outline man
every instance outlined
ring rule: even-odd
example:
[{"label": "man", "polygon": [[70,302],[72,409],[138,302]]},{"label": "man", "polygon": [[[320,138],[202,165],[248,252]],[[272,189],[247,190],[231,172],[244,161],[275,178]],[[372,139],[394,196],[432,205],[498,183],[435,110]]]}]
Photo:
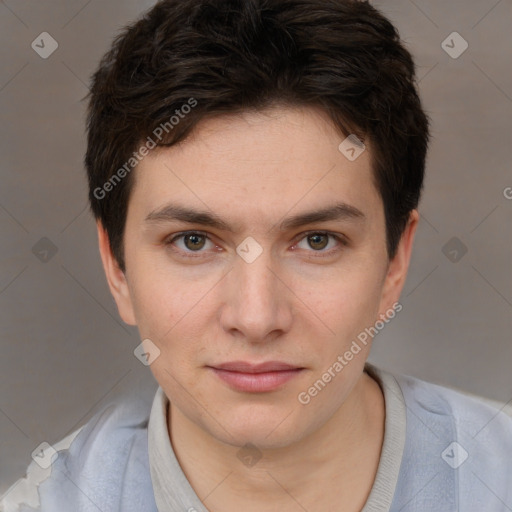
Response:
[{"label": "man", "polygon": [[496,409],[454,391],[405,376],[396,376],[367,363],[373,336],[402,309],[399,300],[411,256],[429,136],[429,123],[416,91],[414,62],[390,22],[367,2],[344,0],[163,0],[117,38],[93,78],[89,107],[86,163],[92,210],[97,221],[100,252],[109,285],[123,321],[138,327],[142,342],[140,351],[160,386],[152,404],[125,403],[103,409],[75,435],[52,464],[51,474],[39,479],[36,493],[25,481],[27,500],[16,510],[187,511],[456,511],[512,511],[512,420]]}]

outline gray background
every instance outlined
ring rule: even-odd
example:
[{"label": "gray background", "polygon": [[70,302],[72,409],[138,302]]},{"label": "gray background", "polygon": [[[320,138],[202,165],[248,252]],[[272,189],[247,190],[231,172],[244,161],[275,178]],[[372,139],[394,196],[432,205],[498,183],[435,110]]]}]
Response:
[{"label": "gray background", "polygon": [[[151,373],[132,354],[139,342],[137,330],[123,325],[105,282],[98,252],[94,223],[86,207],[86,183],[82,160],[85,148],[84,113],[88,79],[118,29],[135,18],[153,1],[12,1],[0,2],[0,63],[1,152],[0,227],[2,235],[0,277],[0,494],[25,472],[31,453],[43,440],[53,444],[85,422],[104,402],[130,394],[151,395],[157,387]],[[420,208],[421,218],[409,275],[402,297],[403,311],[377,336],[370,361],[387,369],[504,402],[512,400],[512,271],[511,201],[504,192],[512,185],[511,161],[512,141],[512,0],[419,1],[394,0],[372,2],[392,19],[416,59],[422,99],[433,122],[433,139],[429,156],[425,192]],[[44,60],[30,47],[33,40],[46,30],[60,45],[50,57]],[[453,31],[458,31],[470,46],[459,58],[451,58],[440,45]],[[58,252],[42,252],[50,246],[42,238],[50,239]],[[459,240],[445,246],[454,236]]]}]

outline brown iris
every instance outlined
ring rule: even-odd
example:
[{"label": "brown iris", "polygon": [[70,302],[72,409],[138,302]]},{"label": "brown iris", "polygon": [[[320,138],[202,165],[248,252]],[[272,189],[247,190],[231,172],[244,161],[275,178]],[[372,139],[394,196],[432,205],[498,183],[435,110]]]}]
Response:
[{"label": "brown iris", "polygon": [[[314,234],[308,236],[308,240],[309,244],[313,249],[316,249],[320,250],[325,248],[328,243],[328,236],[324,234]],[[323,241],[322,243],[322,239],[324,239]]]},{"label": "brown iris", "polygon": [[[190,250],[194,251],[199,250],[203,248],[205,243],[205,237],[204,235],[196,234],[187,234],[189,235],[184,235],[184,243],[186,247]],[[186,242],[190,242],[190,246],[188,243]]]}]

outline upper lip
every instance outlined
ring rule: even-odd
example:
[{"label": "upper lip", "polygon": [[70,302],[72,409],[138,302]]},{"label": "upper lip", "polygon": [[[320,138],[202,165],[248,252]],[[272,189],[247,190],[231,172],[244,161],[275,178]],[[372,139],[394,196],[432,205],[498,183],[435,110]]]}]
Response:
[{"label": "upper lip", "polygon": [[301,367],[277,361],[271,361],[255,364],[243,361],[234,361],[213,365],[211,367],[216,369],[236,372],[245,373],[254,373],[252,374],[260,373],[301,369]]}]

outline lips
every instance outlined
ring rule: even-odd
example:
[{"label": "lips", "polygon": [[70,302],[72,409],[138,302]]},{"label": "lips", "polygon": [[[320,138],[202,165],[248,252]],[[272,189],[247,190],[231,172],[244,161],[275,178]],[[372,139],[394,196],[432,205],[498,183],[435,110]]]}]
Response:
[{"label": "lips", "polygon": [[271,361],[258,364],[254,364],[242,361],[237,361],[233,362],[229,362],[212,366],[217,369],[222,370],[244,373],[248,373],[255,374],[260,373],[293,370],[298,369],[299,367],[281,362],[275,361]]},{"label": "lips", "polygon": [[237,391],[255,393],[267,392],[275,390],[279,388],[302,372],[304,368],[295,366],[287,363],[276,361],[271,361],[257,364],[241,361],[223,363],[208,367],[219,378],[231,388]]}]

